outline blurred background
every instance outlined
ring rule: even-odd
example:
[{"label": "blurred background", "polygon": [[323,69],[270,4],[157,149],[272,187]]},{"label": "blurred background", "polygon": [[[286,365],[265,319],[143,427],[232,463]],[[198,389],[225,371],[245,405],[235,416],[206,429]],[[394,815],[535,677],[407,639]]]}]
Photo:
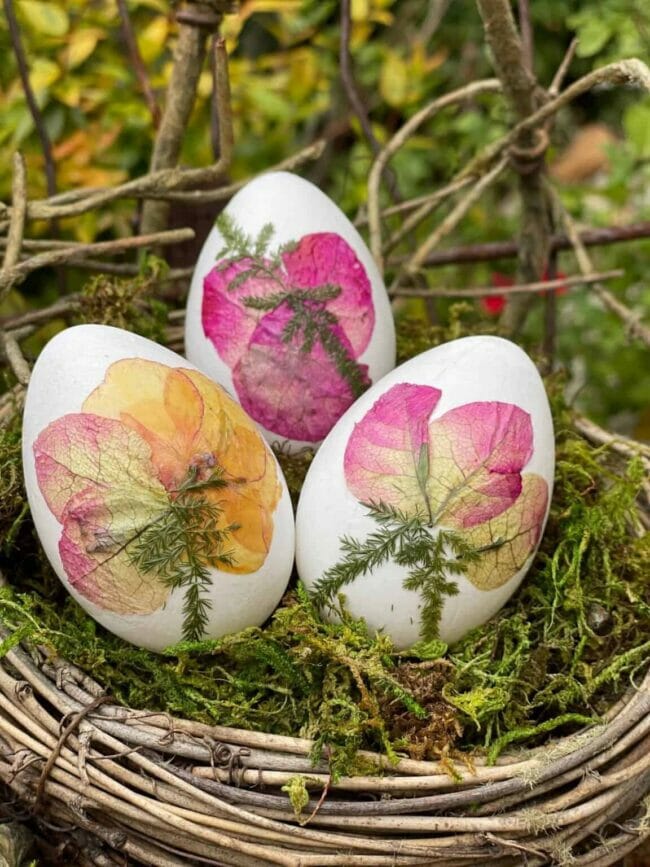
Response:
[{"label": "blurred background", "polygon": [[[339,73],[340,6],[336,0],[248,0],[222,24],[229,54],[235,136],[231,181],[254,175],[323,135],[329,142],[322,158],[299,171],[320,186],[353,218],[363,213],[372,152],[348,104]],[[147,172],[155,128],[128,54],[115,0],[14,0],[30,72],[30,80],[52,144],[58,191],[114,184]],[[375,138],[381,145],[425,102],[463,84],[492,74],[475,5],[457,0],[352,0],[350,45],[355,77],[366,103]],[[650,97],[639,90],[601,88],[580,99],[558,115],[549,156],[550,172],[574,218],[583,227],[621,226],[650,219]],[[558,361],[567,368],[569,395],[579,408],[604,425],[644,440],[650,438],[648,353],[627,339],[623,326],[584,287],[558,293]],[[575,34],[581,40],[566,83],[609,61],[634,56],[648,61],[650,54],[650,5],[644,0],[540,0],[532,5],[535,71],[547,87]],[[486,144],[504,133],[508,119],[501,98],[487,95],[462,108],[443,112],[411,138],[392,163],[401,200],[432,192]],[[12,152],[19,148],[26,157],[30,198],[48,193],[42,148],[20,82],[5,17],[0,22],[0,200],[10,200]],[[127,5],[153,92],[160,106],[170,76],[176,29],[173,4],[161,0],[128,0]],[[513,239],[519,226],[516,178],[510,173],[475,205],[448,243],[455,245]],[[430,268],[425,277],[430,286],[495,285],[495,298],[474,300],[465,315],[492,328],[502,304],[498,289],[514,279],[514,258],[484,263]],[[641,316],[650,309],[650,290],[646,277],[650,256],[650,239],[592,249],[596,269],[624,268],[625,276],[607,286]],[[88,242],[131,234],[138,219],[133,202],[126,201],[57,224],[58,237]],[[184,165],[201,166],[213,162],[210,122],[211,73],[206,65],[182,155]],[[39,271],[3,302],[0,317],[52,302],[62,289],[54,271]],[[216,215],[215,205],[205,210],[174,208],[172,222],[206,231]],[[543,310],[539,302],[518,339],[533,348],[540,343]],[[398,258],[441,219],[438,212],[392,252]],[[67,276],[65,291],[78,291],[89,275],[81,270]],[[452,302],[439,298],[432,312],[439,323],[446,322]],[[31,339],[33,353],[58,325],[50,323]],[[576,273],[572,255],[560,254],[558,271]],[[409,301],[400,315],[423,315],[422,302]],[[52,238],[52,227],[44,224],[33,231]],[[190,264],[197,250],[189,249],[184,264]]]}]

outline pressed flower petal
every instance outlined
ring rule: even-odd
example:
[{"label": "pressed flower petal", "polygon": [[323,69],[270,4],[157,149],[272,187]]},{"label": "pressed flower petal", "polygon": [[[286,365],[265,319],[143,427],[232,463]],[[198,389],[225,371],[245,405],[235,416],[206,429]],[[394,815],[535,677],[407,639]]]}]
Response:
[{"label": "pressed flower petal", "polygon": [[355,427],[349,439],[344,458],[344,469],[348,487],[361,502],[383,502],[411,514],[426,514],[426,502],[423,491],[428,471],[428,420],[441,396],[440,390],[432,387],[404,383],[392,387],[380,397]]},{"label": "pressed flower petal", "polygon": [[521,492],[521,471],[532,455],[532,427],[530,416],[516,405],[499,402],[476,402],[457,407],[429,424],[430,449],[430,477],[427,489],[431,506],[436,522],[455,529],[462,529],[482,523],[499,514],[512,505]]},{"label": "pressed flower petal", "polygon": [[59,548],[63,564],[72,586],[90,601],[116,613],[129,614],[149,613],[163,605],[170,590],[153,575],[142,576],[130,564],[127,547],[168,505],[167,493],[154,474],[149,447],[139,436],[120,422],[87,413],[66,415],[49,425],[39,436],[33,446],[38,484],[48,505],[63,527]]},{"label": "pressed flower petal", "polygon": [[261,298],[289,289],[283,282],[283,276],[278,272],[270,271],[270,276],[252,276],[237,284],[237,276],[250,269],[254,264],[251,259],[242,259],[237,261],[219,263],[209,273],[204,280],[204,290],[202,304],[202,322],[205,335],[211,340],[220,357],[231,367],[235,366],[246,351],[251,337],[263,312],[245,306],[244,299],[251,297]]},{"label": "pressed flower petal", "polygon": [[491,590],[503,585],[525,566],[528,559],[533,554],[540,537],[548,502],[548,485],[542,477],[535,474],[524,474],[521,493],[512,506],[491,520],[474,526],[464,533],[464,538],[474,548],[485,549],[477,561],[468,564],[465,570],[466,577],[480,590]]},{"label": "pressed flower petal", "polygon": [[[251,339],[248,350],[233,371],[233,381],[244,409],[264,427],[280,436],[310,442],[317,442],[323,439],[354,400],[354,395],[350,384],[339,371],[334,361],[317,339],[309,352],[304,351],[301,337],[295,336],[287,342],[283,338],[283,333],[293,314],[286,305],[282,305],[261,319]],[[351,355],[351,349],[343,331],[337,326],[332,329],[342,348]],[[367,366],[359,366],[365,381],[368,385]]]},{"label": "pressed flower petal", "polygon": [[339,296],[326,302],[326,308],[337,317],[339,323],[357,358],[366,350],[375,324],[375,315],[372,299],[371,285],[364,267],[349,244],[336,233],[316,233],[302,237],[294,249],[283,254],[282,258],[286,269],[288,286],[299,288],[313,288],[330,285],[341,289]]}]

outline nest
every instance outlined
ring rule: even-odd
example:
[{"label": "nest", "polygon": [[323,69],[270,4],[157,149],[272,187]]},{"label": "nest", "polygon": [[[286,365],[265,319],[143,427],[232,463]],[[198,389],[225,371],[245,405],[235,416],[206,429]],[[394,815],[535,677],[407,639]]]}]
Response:
[{"label": "nest", "polygon": [[[456,781],[436,763],[403,759],[393,766],[381,754],[363,754],[382,771],[374,775],[345,777],[332,784],[326,761],[314,766],[309,757],[313,744],[306,740],[196,723],[158,713],[132,710],[115,704],[96,681],[65,660],[16,647],[8,652],[0,669],[0,779],[33,814],[68,830],[89,864],[121,864],[123,855],[144,864],[166,865],[374,865],[529,865],[566,864],[599,867],[616,863],[648,833],[644,800],[650,790],[650,677],[611,710],[603,724],[528,752],[506,755],[491,767],[477,759],[474,768],[456,764]],[[300,779],[305,797],[299,817],[285,792]]]},{"label": "nest", "polygon": [[[647,801],[650,790],[650,673],[606,713],[601,724],[530,750],[504,752],[494,765],[479,757],[423,761],[401,757],[396,764],[380,753],[360,752],[365,773],[335,776],[325,747],[314,763],[314,741],[181,719],[166,713],[127,708],[108,695],[104,686],[46,646],[20,645],[21,634],[4,629],[0,670],[0,779],[35,827],[65,833],[65,856],[81,864],[139,863],[161,865],[425,865],[598,865],[614,864],[649,833]],[[4,423],[22,392],[18,386],[3,397]],[[179,316],[172,315],[166,342],[177,346]],[[608,435],[582,419],[583,432],[596,440]],[[626,455],[632,447],[620,441],[616,447]]]}]

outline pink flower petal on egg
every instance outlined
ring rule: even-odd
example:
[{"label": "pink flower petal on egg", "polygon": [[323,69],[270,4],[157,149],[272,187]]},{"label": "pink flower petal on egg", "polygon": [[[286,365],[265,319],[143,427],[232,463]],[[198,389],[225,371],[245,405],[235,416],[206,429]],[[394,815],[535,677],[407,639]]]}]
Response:
[{"label": "pink flower petal on egg", "polygon": [[[283,340],[283,331],[293,315],[287,305],[282,305],[261,319],[250,341],[248,350],[233,371],[233,381],[243,408],[263,426],[274,433],[296,440],[317,442],[323,439],[338,419],[353,402],[354,398],[350,385],[337,369],[332,358],[316,340],[309,353],[303,351],[300,339]],[[351,351],[346,337],[340,328],[335,331],[341,345]],[[367,367],[362,364],[361,368],[368,385]]]},{"label": "pink flower petal on egg", "polygon": [[411,514],[426,513],[426,501],[424,495],[428,465],[428,420],[441,396],[440,390],[433,387],[403,383],[394,386],[382,395],[354,428],[345,451],[344,470],[348,487],[361,502],[383,502]]},{"label": "pink flower petal on egg", "polygon": [[277,279],[269,276],[252,276],[239,283],[235,282],[238,275],[251,268],[253,262],[249,258],[236,261],[222,262],[208,273],[204,281],[204,291],[202,305],[202,322],[205,335],[211,340],[219,355],[231,368],[235,366],[246,351],[251,338],[263,313],[244,305],[243,299],[250,297],[265,297],[285,289],[282,279],[282,275],[278,274]]},{"label": "pink flower petal on egg", "polygon": [[[279,265],[251,257],[221,262],[205,277],[202,310],[203,329],[220,356],[231,367],[234,385],[241,403],[253,418],[273,433],[294,439],[319,442],[353,401],[351,386],[339,373],[331,351],[326,351],[318,336],[304,353],[299,342],[306,340],[303,324],[288,345],[284,340],[283,330],[292,314],[283,299],[288,295],[301,295],[296,301],[307,315],[312,304],[314,314],[323,311],[336,322],[328,327],[351,362],[355,362],[368,346],[373,331],[375,318],[370,281],[355,252],[344,239],[334,233],[314,233],[306,236],[280,254]],[[302,297],[308,290],[337,289],[336,297],[323,300]],[[271,309],[254,309],[249,300],[266,298],[271,301]],[[362,376],[369,385],[366,365],[359,365]]]},{"label": "pink flower petal on egg", "polygon": [[429,424],[430,448],[430,477],[427,489],[433,514],[441,524],[458,529],[467,528],[491,519],[511,506],[520,494],[522,485],[521,472],[532,456],[532,427],[530,415],[515,405],[498,402],[474,402],[453,409]]},{"label": "pink flower petal on egg", "polygon": [[341,290],[337,297],[326,302],[325,307],[336,316],[354,351],[355,358],[361,355],[368,346],[374,326],[375,318],[370,281],[363,266],[354,251],[344,239],[335,233],[317,233],[304,236],[293,250],[284,253],[282,257],[286,270],[288,283],[295,288],[313,288],[331,284]]}]

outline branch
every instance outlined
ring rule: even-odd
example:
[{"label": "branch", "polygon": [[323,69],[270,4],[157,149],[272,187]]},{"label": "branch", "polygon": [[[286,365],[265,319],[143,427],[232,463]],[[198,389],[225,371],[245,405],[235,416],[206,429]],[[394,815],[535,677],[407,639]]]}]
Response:
[{"label": "branch", "polygon": [[525,59],[523,46],[518,33],[509,0],[477,0],[477,4],[483,23],[486,38],[491,51],[492,63],[499,78],[503,85],[504,92],[519,119],[524,118],[531,114],[536,108],[534,97],[537,86],[536,80]]},{"label": "branch", "polygon": [[20,31],[13,6],[13,0],[3,0],[4,7],[10,34],[12,45],[17,62],[22,85],[30,112],[32,116],[41,145],[44,158],[47,191],[49,196],[55,195],[57,189],[55,167],[52,151],[51,141],[29,79],[29,69],[25,52],[22,42]]},{"label": "branch", "polygon": [[[460,178],[439,189],[433,194],[426,196],[424,200],[410,216],[403,220],[400,227],[386,242],[382,251],[385,255],[413,231],[417,226],[433,212],[444,199],[468,185],[473,180],[470,178]],[[383,212],[384,216],[388,215],[388,209]]]},{"label": "branch", "polygon": [[389,294],[393,296],[416,297],[461,297],[476,298],[497,295],[507,295],[523,293],[542,292],[562,288],[569,288],[596,283],[599,281],[621,277],[625,273],[618,269],[587,275],[577,275],[503,287],[488,286],[482,287],[456,288],[406,288],[400,287],[390,290]]},{"label": "branch", "polygon": [[384,169],[392,157],[405,143],[423,123],[430,119],[442,109],[462,102],[481,93],[490,92],[497,92],[502,88],[498,79],[487,79],[472,83],[442,96],[427,105],[409,119],[387,143],[377,156],[370,171],[368,182],[368,199],[367,204],[371,251],[380,269],[383,265],[379,192],[380,181]]},{"label": "branch", "polygon": [[67,262],[75,258],[120,252],[161,244],[179,243],[193,239],[195,235],[191,228],[180,229],[91,244],[72,244],[63,248],[59,248],[38,254],[0,273],[0,292],[8,286],[13,286],[21,282],[31,273],[40,268],[56,265]]},{"label": "branch", "polygon": [[145,66],[137,43],[126,0],[117,0],[122,32],[135,74],[152,117],[154,128],[158,129],[161,119],[161,112],[149,80]]},{"label": "branch", "polygon": [[[540,124],[518,130],[511,143],[514,164],[520,174],[519,188],[522,207],[522,213],[518,260],[520,278],[524,283],[539,280],[548,263],[552,229],[550,212],[542,181],[544,159],[548,137]],[[519,0],[528,51],[528,56],[517,31],[509,0],[477,0],[492,58],[492,62],[504,88],[504,92],[517,118],[521,121],[533,114],[538,106],[538,84],[532,68],[532,34],[527,0]],[[529,301],[523,297],[507,305],[502,316],[503,325],[511,332],[521,327],[528,311]]]},{"label": "branch", "polygon": [[340,38],[339,53],[341,81],[349,103],[359,122],[364,135],[373,154],[377,155],[381,149],[380,144],[374,134],[366,108],[360,95],[354,78],[350,48],[351,25],[350,0],[341,0],[340,9]]},{"label": "branch", "polygon": [[[479,179],[459,201],[433,233],[423,243],[409,260],[403,270],[407,275],[413,275],[419,271],[431,250],[445,237],[452,232],[465,215],[488,187],[498,178],[508,165],[509,159],[505,157],[494,166],[489,172]],[[399,276],[395,281],[394,286],[399,283]]]},{"label": "branch", "polygon": [[[604,306],[620,318],[625,324],[629,335],[650,346],[650,329],[640,321],[640,316],[621,302],[611,293],[596,282],[593,289]],[[581,241],[575,222],[565,207],[559,195],[549,182],[547,187],[563,223],[567,235],[571,241],[578,265],[582,273],[587,276],[592,276],[595,270],[588,253]]]},{"label": "branch", "polygon": [[23,355],[15,336],[0,330],[0,348],[14,373],[19,384],[23,386],[27,386],[31,375],[30,367]]},{"label": "branch", "polygon": [[10,270],[19,261],[23,239],[27,201],[25,164],[21,154],[15,153],[13,159],[12,206],[12,214],[6,242],[6,247],[2,267],[3,272]]},{"label": "branch", "polygon": [[[515,258],[518,252],[518,244],[514,241],[506,241],[453,247],[430,253],[423,264],[427,266],[444,266],[452,264],[462,264],[495,261],[495,260]],[[579,236],[583,246],[603,246],[650,237],[650,220],[625,226],[591,229],[580,231]],[[556,234],[551,237],[551,251],[571,250],[573,244],[566,234]],[[390,260],[389,265],[401,264],[406,257]],[[388,209],[383,213],[387,214],[395,209]]]},{"label": "branch", "polygon": [[[151,173],[177,166],[183,137],[195,100],[196,91],[205,55],[206,45],[206,32],[203,28],[192,23],[180,23],[178,39],[174,55],[173,67],[160,126],[155,141],[150,166]],[[163,230],[167,224],[169,207],[165,202],[146,201],[142,210],[141,230],[144,234]]]}]

